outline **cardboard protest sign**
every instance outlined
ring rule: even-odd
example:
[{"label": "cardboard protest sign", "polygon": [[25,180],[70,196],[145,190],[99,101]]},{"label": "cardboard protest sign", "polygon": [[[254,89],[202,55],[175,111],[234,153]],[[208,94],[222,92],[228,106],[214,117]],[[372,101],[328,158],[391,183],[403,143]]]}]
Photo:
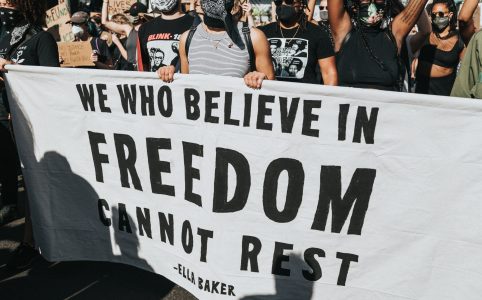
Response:
[{"label": "cardboard protest sign", "polygon": [[6,76],[17,144],[23,164],[36,243],[45,257],[52,261],[75,260],[94,260],[120,262],[161,274],[180,285],[200,299],[479,299],[482,292],[482,200],[482,153],[482,108],[481,101],[381,91],[268,81],[258,90],[248,89],[241,78],[195,75],[176,76],[173,83],[163,83],[153,73],[10,66]]},{"label": "cardboard protest sign", "polygon": [[111,16],[115,14],[122,13],[130,8],[130,6],[136,2],[138,2],[135,0],[109,0],[109,15],[111,15]]},{"label": "cardboard protest sign", "polygon": [[63,2],[58,5],[46,11],[47,16],[46,19],[47,28],[53,28],[54,36],[59,36],[60,41],[65,42],[69,42],[74,40],[74,37],[71,31],[71,24],[66,24],[70,19],[70,14],[66,2]]},{"label": "cardboard protest sign", "polygon": [[81,41],[77,42],[58,42],[59,54],[63,60],[62,67],[68,67],[91,66],[96,65],[91,61],[92,48],[90,42],[86,41]]}]

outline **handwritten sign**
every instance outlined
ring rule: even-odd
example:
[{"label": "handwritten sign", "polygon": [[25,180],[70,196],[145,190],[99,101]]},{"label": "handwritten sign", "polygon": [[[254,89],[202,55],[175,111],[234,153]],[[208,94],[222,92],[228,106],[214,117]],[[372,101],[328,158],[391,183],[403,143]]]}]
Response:
[{"label": "handwritten sign", "polygon": [[91,59],[92,49],[90,42],[86,41],[84,42],[58,42],[59,53],[63,60],[62,67],[67,67],[90,66],[95,66]]},{"label": "handwritten sign", "polygon": [[109,13],[110,15],[114,15],[118,13],[123,13],[130,8],[130,6],[136,2],[138,1],[134,0],[110,0],[109,3]]},{"label": "handwritten sign", "polygon": [[52,28],[55,33],[55,36],[57,36],[57,31],[60,41],[65,42],[69,42],[74,40],[74,37],[71,31],[71,25],[65,23],[69,21],[71,16],[68,9],[66,2],[60,2],[58,5],[46,11],[46,22],[47,28]]},{"label": "handwritten sign", "polygon": [[46,11],[46,22],[47,28],[49,28],[55,25],[59,25],[59,26],[64,24],[70,20],[70,14],[67,6],[65,2],[64,2]]}]

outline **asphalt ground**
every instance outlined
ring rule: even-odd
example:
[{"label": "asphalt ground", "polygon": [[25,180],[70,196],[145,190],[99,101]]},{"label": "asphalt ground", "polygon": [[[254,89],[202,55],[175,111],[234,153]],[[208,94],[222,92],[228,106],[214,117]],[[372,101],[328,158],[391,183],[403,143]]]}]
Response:
[{"label": "asphalt ground", "polygon": [[183,289],[162,276],[130,266],[116,263],[79,261],[73,262],[48,262],[44,260],[37,261],[30,269],[16,272],[7,271],[5,265],[14,249],[19,245],[23,233],[24,219],[22,218],[0,227],[0,299],[4,300],[17,299],[128,299],[143,299],[188,300],[196,298]]}]

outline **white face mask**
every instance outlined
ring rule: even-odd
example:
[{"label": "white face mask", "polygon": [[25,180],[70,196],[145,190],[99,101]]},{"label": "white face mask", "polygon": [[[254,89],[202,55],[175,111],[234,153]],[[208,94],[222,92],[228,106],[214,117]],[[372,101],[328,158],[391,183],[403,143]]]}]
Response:
[{"label": "white face mask", "polygon": [[157,10],[156,9],[162,12],[168,12],[175,8],[178,2],[178,0],[151,0],[151,6],[153,10]]},{"label": "white face mask", "polygon": [[73,25],[72,28],[72,32],[74,36],[74,37],[79,38],[83,36],[84,35],[84,31],[82,27],[78,25]]}]

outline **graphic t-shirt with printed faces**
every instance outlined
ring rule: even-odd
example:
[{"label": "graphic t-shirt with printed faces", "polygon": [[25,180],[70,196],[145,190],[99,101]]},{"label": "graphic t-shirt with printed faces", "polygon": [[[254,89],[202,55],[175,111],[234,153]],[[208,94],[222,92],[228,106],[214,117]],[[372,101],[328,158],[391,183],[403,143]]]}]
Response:
[{"label": "graphic t-shirt with printed faces", "polygon": [[328,32],[320,27],[311,23],[307,23],[306,30],[300,27],[289,29],[280,29],[279,24],[275,22],[258,28],[262,30],[268,39],[274,68],[277,80],[307,83],[321,83],[317,80],[316,69],[319,59],[327,58],[334,55],[334,50]]},{"label": "graphic t-shirt with printed faces", "polygon": [[194,18],[187,14],[179,18],[172,20],[164,20],[158,17],[144,24],[139,28],[138,37],[138,69],[141,71],[149,71],[154,72],[162,66],[177,65],[179,58],[179,43],[180,37],[183,33],[191,28]]}]

